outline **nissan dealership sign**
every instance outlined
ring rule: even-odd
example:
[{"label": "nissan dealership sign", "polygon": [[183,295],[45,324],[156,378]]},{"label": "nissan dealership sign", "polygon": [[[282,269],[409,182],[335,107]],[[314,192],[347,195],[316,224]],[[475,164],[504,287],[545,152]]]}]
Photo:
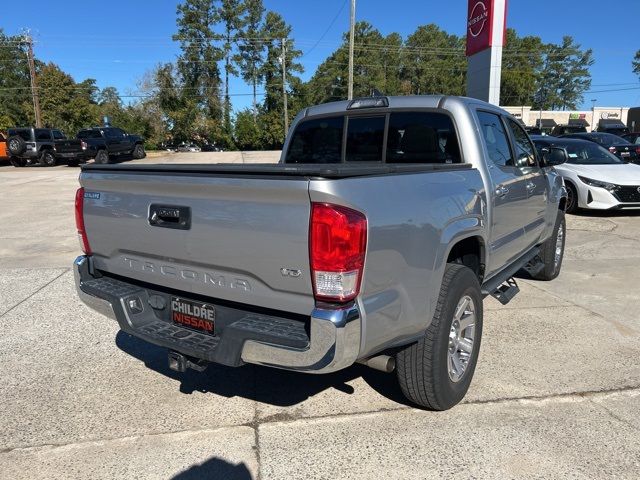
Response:
[{"label": "nissan dealership sign", "polygon": [[[503,27],[497,36],[495,33],[494,22],[496,4],[495,0],[469,0],[468,6],[467,25],[466,37],[467,35],[466,55],[471,56],[488,48],[493,45],[503,45],[506,26],[506,22],[501,22]],[[506,11],[506,0],[503,5]],[[503,14],[500,18],[504,18],[504,12],[499,12]]]}]

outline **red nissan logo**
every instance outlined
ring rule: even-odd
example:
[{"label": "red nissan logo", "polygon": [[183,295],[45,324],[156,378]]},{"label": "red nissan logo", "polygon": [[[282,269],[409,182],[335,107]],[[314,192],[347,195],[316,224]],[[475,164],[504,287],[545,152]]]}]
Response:
[{"label": "red nissan logo", "polygon": [[470,16],[468,20],[468,30],[469,34],[473,37],[479,36],[488,20],[488,11],[484,3],[485,2],[481,0],[476,3],[471,11]]}]

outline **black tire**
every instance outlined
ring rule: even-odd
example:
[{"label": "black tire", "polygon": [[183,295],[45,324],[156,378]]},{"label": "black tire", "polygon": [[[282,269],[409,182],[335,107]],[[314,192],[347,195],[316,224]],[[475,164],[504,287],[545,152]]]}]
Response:
[{"label": "black tire", "polygon": [[104,150],[98,150],[95,157],[95,163],[98,164],[106,164],[110,163],[109,156],[106,150],[102,149]]},{"label": "black tire", "polygon": [[[566,224],[565,215],[562,210],[558,210],[556,221],[553,232],[550,238],[545,241],[541,246],[541,250],[539,256],[544,264],[544,268],[532,276],[535,280],[549,281],[555,279],[559,274],[561,270],[566,240]],[[556,259],[556,253],[558,253],[558,259]],[[557,252],[557,247],[560,250]]]},{"label": "black tire", "polygon": [[39,162],[42,166],[52,167],[56,165],[56,159],[52,151],[47,149],[42,152],[42,153],[40,157]]},{"label": "black tire", "polygon": [[132,152],[132,155],[134,159],[140,159],[145,158],[146,154],[144,147],[142,144],[136,144]]},{"label": "black tire", "polygon": [[26,141],[21,137],[16,135],[8,138],[7,141],[7,149],[11,156],[19,156],[23,154],[26,150]]},{"label": "black tire", "polygon": [[578,196],[576,187],[572,184],[566,181],[565,185],[567,190],[566,213],[575,213],[579,210],[578,203]]},{"label": "black tire", "polygon": [[[406,347],[396,354],[396,372],[403,395],[416,404],[434,410],[446,410],[460,402],[467,392],[475,370],[481,343],[483,310],[481,290],[478,279],[472,270],[465,266],[457,264],[447,264],[434,316],[423,337],[417,342]],[[471,353],[466,362],[466,367],[458,380],[452,380],[449,370],[449,351],[450,347],[457,351],[459,347],[450,345],[449,335],[456,320],[454,318],[458,305],[466,296],[472,301],[475,312]],[[466,328],[462,331],[468,332]]]}]

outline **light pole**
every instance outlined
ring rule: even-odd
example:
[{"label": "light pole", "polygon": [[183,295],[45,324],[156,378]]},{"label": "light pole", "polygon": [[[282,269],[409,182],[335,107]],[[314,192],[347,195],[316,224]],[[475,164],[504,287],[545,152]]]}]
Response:
[{"label": "light pole", "polygon": [[349,49],[349,55],[348,78],[348,98],[350,101],[353,97],[353,87],[354,49],[354,38],[355,16],[356,0],[351,0],[350,26]]},{"label": "light pole", "polygon": [[592,131],[594,130],[595,118],[595,107],[597,100],[598,99],[591,99],[592,105],[592,126],[591,124]]}]

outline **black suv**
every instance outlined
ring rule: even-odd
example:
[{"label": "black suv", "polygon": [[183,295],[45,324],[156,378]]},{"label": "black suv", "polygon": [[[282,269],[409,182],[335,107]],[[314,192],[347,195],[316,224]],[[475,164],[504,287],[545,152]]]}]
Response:
[{"label": "black suv", "polygon": [[145,157],[146,153],[144,147],[144,139],[137,135],[128,134],[120,128],[110,127],[94,127],[81,130],[77,135],[77,138],[85,141],[95,158],[95,163],[109,163],[111,158],[123,155],[132,155],[134,159],[141,159]]},{"label": "black suv", "polygon": [[86,143],[78,139],[68,139],[59,129],[26,127],[24,128],[12,128],[8,129],[7,151],[10,156],[10,162],[17,167],[38,164],[44,166],[54,166],[59,160],[65,160],[70,166],[77,166],[80,162],[85,162],[93,157]]}]

